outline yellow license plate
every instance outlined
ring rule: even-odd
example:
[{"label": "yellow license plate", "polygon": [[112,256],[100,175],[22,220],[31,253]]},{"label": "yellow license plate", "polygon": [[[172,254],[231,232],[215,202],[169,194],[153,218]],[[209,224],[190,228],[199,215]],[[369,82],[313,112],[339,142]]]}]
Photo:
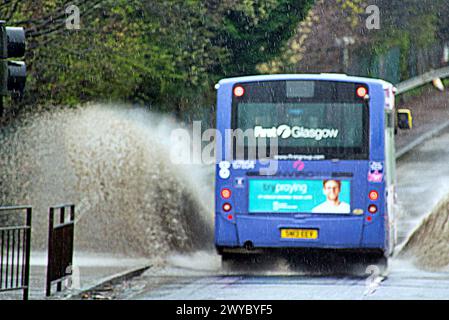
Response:
[{"label": "yellow license plate", "polygon": [[286,239],[318,239],[318,230],[306,229],[281,229],[281,238]]}]

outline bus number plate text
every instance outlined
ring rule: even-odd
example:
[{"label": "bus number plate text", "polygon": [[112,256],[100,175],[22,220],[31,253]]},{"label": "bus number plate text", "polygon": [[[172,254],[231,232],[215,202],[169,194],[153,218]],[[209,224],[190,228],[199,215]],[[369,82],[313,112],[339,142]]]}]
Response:
[{"label": "bus number plate text", "polygon": [[318,230],[304,229],[281,229],[281,238],[286,239],[318,239]]}]

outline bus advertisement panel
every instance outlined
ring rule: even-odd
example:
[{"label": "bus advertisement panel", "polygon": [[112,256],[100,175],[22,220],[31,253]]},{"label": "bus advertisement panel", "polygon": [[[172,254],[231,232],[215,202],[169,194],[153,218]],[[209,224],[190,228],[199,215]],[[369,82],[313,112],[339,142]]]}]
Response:
[{"label": "bus advertisement panel", "polygon": [[253,179],[249,181],[249,213],[317,213],[340,214],[350,214],[350,181],[328,180],[295,180]]}]

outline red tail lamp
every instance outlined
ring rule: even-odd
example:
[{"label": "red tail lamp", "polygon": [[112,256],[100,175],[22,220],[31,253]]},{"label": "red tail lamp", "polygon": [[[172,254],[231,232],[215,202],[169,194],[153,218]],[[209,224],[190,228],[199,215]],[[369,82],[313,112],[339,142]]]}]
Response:
[{"label": "red tail lamp", "polygon": [[235,87],[233,92],[236,97],[242,97],[244,95],[245,91],[245,90],[242,86],[238,86],[236,87]]},{"label": "red tail lamp", "polygon": [[358,87],[356,93],[358,97],[363,98],[368,94],[368,92],[367,88],[363,87]]},{"label": "red tail lamp", "polygon": [[229,199],[231,197],[232,193],[230,189],[226,188],[225,188],[221,190],[221,197],[224,199]]},{"label": "red tail lamp", "polygon": [[228,203],[224,203],[226,204],[223,204],[222,209],[223,207],[223,211],[228,212],[232,210],[232,206]]},{"label": "red tail lamp", "polygon": [[377,213],[378,209],[376,205],[370,205],[368,208],[368,212],[372,214],[373,214]]},{"label": "red tail lamp", "polygon": [[373,201],[375,201],[379,199],[379,193],[377,191],[373,190],[371,191],[370,191],[369,195],[369,199]]}]

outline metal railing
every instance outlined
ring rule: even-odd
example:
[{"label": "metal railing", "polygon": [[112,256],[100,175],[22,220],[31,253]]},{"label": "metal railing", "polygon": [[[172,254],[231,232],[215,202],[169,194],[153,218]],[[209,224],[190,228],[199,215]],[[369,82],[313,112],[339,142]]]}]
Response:
[{"label": "metal railing", "polygon": [[[46,295],[51,296],[51,288],[52,282],[57,282],[57,290],[59,293],[62,289],[62,282],[72,275],[73,249],[74,237],[75,205],[71,204],[52,207],[49,210],[49,226],[48,249],[47,279],[46,286]],[[55,211],[59,211],[59,223],[55,224]],[[69,217],[66,221],[66,209],[69,209]]]},{"label": "metal railing", "polygon": [[430,71],[419,76],[411,78],[396,85],[397,90],[397,94],[401,94],[431,82],[435,79],[441,78],[445,78],[449,77],[449,67],[445,67],[440,69]]},{"label": "metal railing", "polygon": [[[13,224],[0,227],[0,292],[16,290],[23,290],[23,299],[28,301],[29,292],[30,258],[31,228],[32,208],[28,206],[11,206],[9,207],[0,207],[0,214],[20,211],[25,212],[25,223],[20,225]],[[15,217],[14,221],[23,220]]]}]

